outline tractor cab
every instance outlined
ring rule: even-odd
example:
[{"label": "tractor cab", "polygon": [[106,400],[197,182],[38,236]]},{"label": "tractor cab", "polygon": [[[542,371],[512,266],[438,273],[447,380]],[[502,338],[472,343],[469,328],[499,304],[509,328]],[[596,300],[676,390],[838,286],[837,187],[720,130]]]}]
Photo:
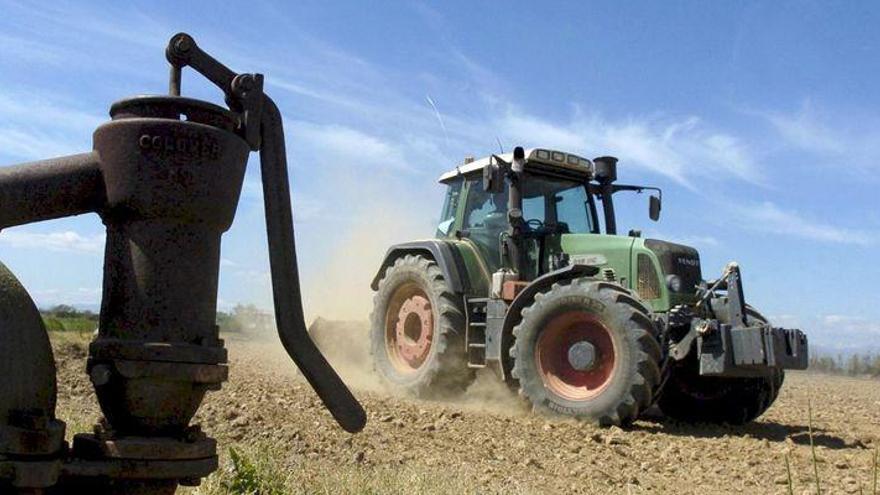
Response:
[{"label": "tractor cab", "polygon": [[[563,248],[563,238],[578,239],[588,242],[591,234],[618,234],[614,206],[615,194],[622,191],[642,192],[651,189],[659,194],[650,196],[649,215],[652,220],[658,220],[661,206],[660,190],[653,187],[615,184],[617,159],[612,157],[601,157],[591,161],[574,154],[545,149],[523,150],[522,171],[517,182],[520,189],[513,194],[515,204],[511,205],[511,182],[504,177],[514,160],[514,154],[492,155],[479,160],[466,159],[464,164],[440,177],[440,182],[449,186],[436,235],[441,238],[465,239],[475,244],[491,273],[503,268],[518,270],[521,280],[530,280],[566,265],[571,257]],[[509,258],[509,248],[505,247],[515,234],[523,240],[522,264]],[[513,233],[509,216],[511,211],[520,217],[512,222],[519,228]],[[629,237],[639,237],[640,231],[630,230]]]}]

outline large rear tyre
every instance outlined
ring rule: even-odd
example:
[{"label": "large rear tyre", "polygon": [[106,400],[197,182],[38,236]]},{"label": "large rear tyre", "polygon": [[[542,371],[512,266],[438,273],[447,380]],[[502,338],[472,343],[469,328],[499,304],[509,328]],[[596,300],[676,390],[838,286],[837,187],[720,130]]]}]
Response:
[{"label": "large rear tyre", "polygon": [[530,400],[535,410],[565,415],[605,425],[629,424],[650,405],[660,378],[659,363],[661,352],[656,336],[656,331],[648,310],[631,292],[617,285],[588,279],[576,279],[567,284],[554,284],[549,291],[537,294],[533,303],[522,311],[522,321],[513,330],[515,340],[509,352],[513,362],[512,376],[519,382],[521,394]]},{"label": "large rear tyre", "polygon": [[371,319],[371,352],[375,369],[391,388],[422,397],[442,396],[463,392],[474,379],[474,371],[468,368],[464,340],[465,319],[461,299],[452,292],[435,261],[416,255],[407,255],[396,260],[379,283]]},{"label": "large rear tyre", "polygon": [[[663,413],[676,420],[692,423],[725,423],[737,425],[751,422],[765,412],[776,399],[784,381],[784,370],[775,370],[763,377],[735,378],[711,377],[699,375],[696,353],[693,349],[686,359],[672,364],[669,378],[658,401],[658,405]],[[767,319],[751,307],[747,307],[747,321],[766,323]],[[717,317],[723,323],[728,323],[726,310],[717,310]]]}]

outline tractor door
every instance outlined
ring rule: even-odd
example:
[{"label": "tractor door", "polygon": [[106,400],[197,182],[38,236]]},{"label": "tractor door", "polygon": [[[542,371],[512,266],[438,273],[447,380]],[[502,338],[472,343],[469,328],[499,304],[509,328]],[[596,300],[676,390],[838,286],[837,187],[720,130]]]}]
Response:
[{"label": "tractor door", "polygon": [[440,216],[437,229],[435,233],[435,237],[440,238],[451,238],[455,236],[455,231],[459,228],[461,224],[459,204],[462,197],[463,181],[460,177],[451,180],[447,184],[447,190]]},{"label": "tractor door", "polygon": [[508,226],[507,220],[506,191],[494,194],[486,192],[483,188],[481,177],[474,176],[467,179],[466,186],[465,206],[463,218],[463,232],[477,247],[491,274],[501,267],[500,236],[506,230]]}]

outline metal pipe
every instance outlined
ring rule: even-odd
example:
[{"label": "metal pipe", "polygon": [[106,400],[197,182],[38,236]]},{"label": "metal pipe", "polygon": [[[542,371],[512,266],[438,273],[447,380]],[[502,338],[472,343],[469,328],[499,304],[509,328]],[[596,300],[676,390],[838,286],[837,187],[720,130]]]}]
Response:
[{"label": "metal pipe", "polygon": [[179,66],[171,65],[170,69],[169,84],[169,95],[174,96],[181,96],[181,90],[182,68]]},{"label": "metal pipe", "polygon": [[524,247],[522,235],[524,226],[522,188],[522,183],[524,171],[524,151],[522,147],[515,147],[510,169],[507,174],[508,182],[508,237],[510,241],[507,247],[512,269],[520,275],[522,281],[525,277]]},{"label": "metal pipe", "polygon": [[614,193],[613,185],[609,183],[601,184],[601,196],[603,204],[604,217],[606,230],[606,234],[613,235],[617,235],[616,218],[613,201],[613,191]]},{"label": "metal pipe", "polygon": [[98,211],[105,202],[105,190],[97,152],[91,152],[0,168],[0,229],[18,225]]},{"label": "metal pipe", "polygon": [[276,322],[280,339],[285,349],[336,420],[346,430],[353,433],[362,430],[366,421],[366,415],[364,410],[312,341],[307,331],[302,305],[286,159],[285,143],[281,115],[276,105],[268,96],[264,96],[262,106],[262,129],[261,170]]}]

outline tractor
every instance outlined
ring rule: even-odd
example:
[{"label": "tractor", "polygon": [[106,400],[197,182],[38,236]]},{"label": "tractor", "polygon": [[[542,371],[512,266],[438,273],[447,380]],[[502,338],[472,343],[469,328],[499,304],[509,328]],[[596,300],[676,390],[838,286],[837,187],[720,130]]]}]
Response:
[{"label": "tractor", "polygon": [[448,395],[466,390],[480,368],[488,368],[531,403],[534,411],[578,418],[602,425],[628,425],[656,403],[666,416],[678,421],[742,424],[757,418],[774,402],[784,381],[784,369],[805,369],[809,360],[807,338],[801,330],[777,328],[745,302],[740,267],[730,262],[716,280],[704,280],[696,248],[641,236],[637,229],[619,235],[614,206],[617,193],[649,193],[649,218],[659,220],[663,192],[656,187],[616,184],[618,159],[606,155],[592,160],[559,150],[516,148],[510,153],[467,160],[438,179],[447,189],[435,238],[393,245],[387,252],[372,283],[375,304],[371,315],[370,346],[375,369],[391,388],[422,397]]}]

